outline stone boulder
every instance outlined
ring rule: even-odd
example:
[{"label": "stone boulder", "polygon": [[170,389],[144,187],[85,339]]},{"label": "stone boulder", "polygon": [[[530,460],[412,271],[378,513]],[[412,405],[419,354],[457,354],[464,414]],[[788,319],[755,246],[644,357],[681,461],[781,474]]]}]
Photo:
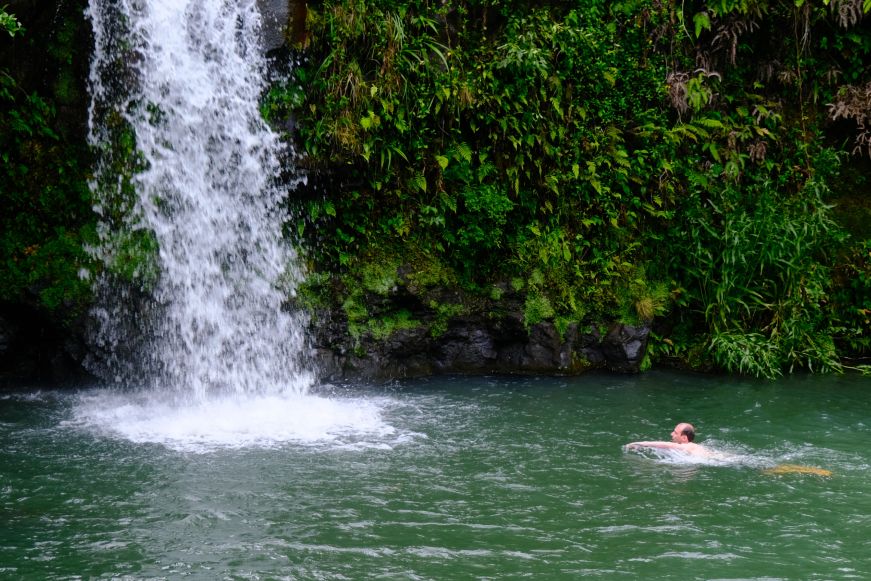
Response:
[{"label": "stone boulder", "polygon": [[608,368],[612,371],[623,373],[630,373],[638,371],[645,355],[650,331],[649,326],[636,327],[623,324],[616,324],[611,326],[602,343],[601,348]]},{"label": "stone boulder", "polygon": [[305,22],[307,14],[307,2],[303,0],[257,0],[261,16],[261,44],[264,52],[269,52],[283,47],[289,39],[291,43],[304,43],[306,36]]},{"label": "stone boulder", "polygon": [[267,52],[274,50],[283,46],[285,42],[286,32],[288,26],[290,13],[290,2],[287,0],[257,0],[261,16],[261,40],[263,51]]}]

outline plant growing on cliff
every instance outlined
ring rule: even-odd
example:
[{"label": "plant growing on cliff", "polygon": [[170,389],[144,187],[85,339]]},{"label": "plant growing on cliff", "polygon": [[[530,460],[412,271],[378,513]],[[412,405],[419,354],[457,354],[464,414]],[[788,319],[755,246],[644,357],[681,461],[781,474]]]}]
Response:
[{"label": "plant growing on cliff", "polygon": [[842,232],[832,220],[829,206],[825,204],[826,187],[817,181],[809,181],[795,199],[786,198],[766,181],[740,191],[730,187],[714,192],[715,197],[697,211],[689,231],[688,252],[681,255],[683,269],[687,269],[692,283],[689,288],[711,332],[711,349],[715,360],[729,370],[748,372],[767,377],[778,375],[781,367],[798,367],[821,371],[839,370],[839,365],[834,347],[831,321],[825,311],[830,285],[829,253],[835,252],[843,240]]},{"label": "plant growing on cliff", "polygon": [[[668,3],[646,1],[565,3],[464,0],[436,3],[425,1],[312,2],[304,63],[270,101],[296,117],[302,162],[313,179],[298,192],[302,228],[320,268],[364,281],[364,257],[374,248],[391,247],[399,257],[423,249],[457,276],[444,284],[487,296],[498,281],[521,280],[529,321],[650,321],[670,312],[685,344],[670,355],[699,361],[697,345],[704,342],[720,366],[770,376],[781,366],[838,369],[832,337],[853,336],[853,345],[862,339],[846,277],[828,275],[834,268],[847,273],[851,254],[837,252],[841,236],[829,209],[833,151],[844,142],[843,123],[863,121],[846,87],[864,87],[869,81],[871,35],[849,3],[775,3],[768,0]],[[741,363],[743,356],[760,359],[757,367]],[[754,232],[778,236],[779,245]],[[836,116],[843,124],[833,131],[830,119]],[[837,331],[849,320],[851,332]]]},{"label": "plant growing on cliff", "polygon": [[4,30],[12,37],[21,32],[22,28],[14,14],[7,13],[6,6],[0,7],[0,29]]},{"label": "plant growing on cliff", "polygon": [[[0,218],[0,302],[34,307],[48,313],[59,322],[71,323],[86,307],[90,297],[89,283],[79,275],[90,261],[82,246],[95,240],[95,234],[87,178],[88,157],[84,144],[76,142],[70,121],[59,115],[52,99],[40,91],[27,89],[6,69],[0,69],[0,204],[3,209]],[[13,39],[0,42],[23,42],[22,29],[16,18],[4,10],[0,10],[0,25]]]},{"label": "plant growing on cliff", "polygon": [[[592,13],[549,4],[538,8],[451,2],[434,10],[425,3],[324,3],[312,10],[309,55],[313,66],[297,68],[298,86],[306,85],[305,101],[298,106],[301,139],[310,164],[341,164],[345,195],[332,200],[333,212],[317,212],[321,226],[335,229],[328,246],[319,246],[320,262],[345,264],[379,237],[401,243],[434,248],[460,273],[467,288],[490,287],[488,279],[509,278],[527,268],[540,268],[555,286],[544,290],[571,311],[579,289],[598,279],[616,276],[602,249],[591,250],[593,239],[602,247],[615,246],[666,203],[656,194],[647,203],[628,195],[632,181],[647,189],[654,144],[638,156],[616,124],[635,111],[651,111],[661,70],[653,61],[640,68],[615,42],[616,29],[601,30]],[[623,33],[623,41],[641,42],[643,31],[630,25]],[[632,159],[645,160],[633,172]],[[559,273],[568,268],[571,280]]]}]

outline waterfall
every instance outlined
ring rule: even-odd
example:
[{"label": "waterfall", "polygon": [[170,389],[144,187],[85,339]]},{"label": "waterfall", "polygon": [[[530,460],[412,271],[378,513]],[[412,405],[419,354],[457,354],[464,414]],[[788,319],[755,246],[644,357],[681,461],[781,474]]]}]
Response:
[{"label": "waterfall", "polygon": [[[90,0],[89,13],[94,29],[95,47],[91,70],[90,140],[103,155],[93,185],[101,219],[97,253],[111,271],[130,259],[130,241],[150,241],[157,266],[144,301],[133,301],[135,291],[117,284],[118,276],[104,275],[96,283],[100,303],[94,310],[94,343],[108,355],[104,363],[112,379],[172,393],[180,400],[203,401],[213,396],[242,395],[274,396],[305,394],[315,377],[306,364],[305,319],[284,307],[301,277],[295,254],[282,238],[284,192],[276,186],[282,152],[282,142],[260,117],[259,100],[265,87],[265,58],[259,44],[261,19],[255,0]],[[126,129],[135,139],[136,169],[126,182],[118,173],[118,134]]]}]

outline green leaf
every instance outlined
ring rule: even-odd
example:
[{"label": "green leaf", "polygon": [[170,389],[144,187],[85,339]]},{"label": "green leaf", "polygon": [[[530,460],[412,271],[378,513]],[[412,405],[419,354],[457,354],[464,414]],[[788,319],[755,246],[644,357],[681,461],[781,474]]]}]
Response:
[{"label": "green leaf", "polygon": [[596,179],[593,179],[589,180],[589,182],[599,195],[603,193],[603,188],[601,183]]},{"label": "green leaf", "polygon": [[715,143],[711,142],[711,143],[707,144],[707,148],[711,154],[714,159],[714,160],[719,162],[721,159],[719,153],[719,151]]},{"label": "green leaf", "polygon": [[449,160],[446,156],[437,155],[435,158],[442,170],[446,169],[449,164]]},{"label": "green leaf", "polygon": [[558,116],[562,119],[564,115],[559,98],[554,96],[550,100],[552,105]]},{"label": "green leaf", "polygon": [[703,30],[711,30],[711,25],[710,20],[706,12],[701,12],[694,15],[693,20],[695,27],[695,35],[697,39]]},{"label": "green leaf", "polygon": [[720,121],[716,119],[706,117],[695,120],[695,123],[711,129],[720,129],[724,128],[724,124]]},{"label": "green leaf", "polygon": [[[456,147],[456,155],[459,155],[461,159],[465,160],[467,163],[471,163],[472,155],[472,150],[468,144],[464,143],[459,143]],[[480,160],[483,161],[483,159]]]},{"label": "green leaf", "polygon": [[410,180],[410,184],[414,187],[423,192],[427,192],[427,181],[425,177],[421,174],[417,174]]}]

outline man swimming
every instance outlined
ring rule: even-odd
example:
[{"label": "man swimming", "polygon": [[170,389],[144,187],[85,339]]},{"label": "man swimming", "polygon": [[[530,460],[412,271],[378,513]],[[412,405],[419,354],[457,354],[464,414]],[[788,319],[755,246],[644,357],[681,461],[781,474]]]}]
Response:
[{"label": "man swimming", "polygon": [[[633,442],[626,445],[624,449],[631,450],[642,448],[673,450],[689,455],[706,458],[706,460],[720,461],[732,464],[741,462],[742,456],[710,449],[694,443],[695,435],[695,428],[690,423],[679,423],[671,433],[672,442],[658,441],[649,441]],[[781,464],[761,470],[764,475],[775,476],[790,474],[812,475],[826,477],[832,477],[832,471],[823,468],[793,464]]]},{"label": "man swimming", "polygon": [[695,429],[690,423],[679,423],[674,429],[671,434],[672,442],[658,441],[649,441],[633,442],[626,445],[626,449],[651,448],[676,450],[688,454],[702,456],[710,456],[712,453],[703,446],[694,443],[695,435]]}]

